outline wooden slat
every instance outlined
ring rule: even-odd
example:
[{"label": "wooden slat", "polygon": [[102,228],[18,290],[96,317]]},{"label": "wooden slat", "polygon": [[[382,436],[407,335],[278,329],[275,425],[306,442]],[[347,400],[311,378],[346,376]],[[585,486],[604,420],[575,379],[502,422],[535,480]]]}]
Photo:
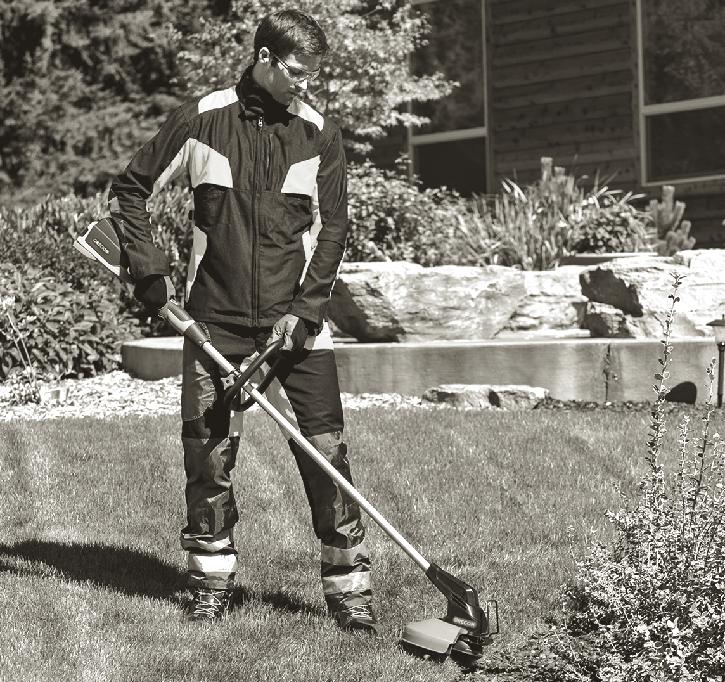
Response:
[{"label": "wooden slat", "polygon": [[631,49],[607,51],[597,54],[584,55],[576,59],[571,58],[539,60],[533,63],[500,68],[491,75],[493,87],[498,89],[519,87],[534,84],[540,85],[585,77],[597,77],[608,73],[625,71],[631,68],[632,60]]},{"label": "wooden slat", "polygon": [[538,125],[538,121],[532,121],[533,125],[511,128],[506,126],[506,122],[502,122],[501,127],[495,127],[495,148],[497,153],[504,153],[516,150],[526,146],[548,146],[559,144],[563,138],[575,143],[584,143],[590,141],[611,140],[619,137],[623,138],[634,139],[633,125],[631,116],[616,116],[588,120],[572,119],[565,122],[558,121],[553,125]]},{"label": "wooden slat", "polygon": [[632,114],[632,104],[631,97],[619,95],[610,97],[594,98],[585,98],[549,105],[533,106],[529,105],[510,109],[497,108],[493,110],[489,122],[490,128],[497,132],[502,131],[513,130],[535,126],[554,126],[566,121],[576,121],[585,124],[590,121],[607,118],[613,118]]},{"label": "wooden slat", "polygon": [[541,125],[555,125],[564,121],[589,121],[601,118],[622,116],[628,114],[633,114],[632,94],[619,87],[619,91],[611,95],[591,97],[588,93],[558,102],[537,104],[538,99],[532,96],[517,106],[509,106],[509,102],[501,102],[496,105],[492,104],[489,125],[496,130],[504,130]]},{"label": "wooden slat", "polygon": [[625,144],[621,147],[595,151],[591,153],[580,153],[574,158],[566,153],[562,153],[557,149],[551,149],[527,152],[525,156],[511,157],[504,155],[495,157],[495,168],[497,173],[501,170],[509,168],[516,168],[520,170],[527,170],[533,168],[540,168],[540,158],[545,155],[554,158],[554,164],[568,168],[597,167],[605,164],[610,165],[620,162],[633,162],[635,154],[633,148]]},{"label": "wooden slat", "polygon": [[542,40],[525,43],[520,43],[510,46],[497,46],[489,61],[492,73],[496,73],[498,69],[508,66],[535,62],[542,59],[577,57],[581,55],[598,54],[611,50],[624,49],[632,49],[632,39],[630,27],[626,26],[619,30],[610,29],[587,31],[572,36],[552,37]]},{"label": "wooden slat", "polygon": [[574,12],[593,10],[606,7],[619,7],[623,13],[628,8],[628,0],[556,0],[556,3],[552,0],[486,0],[489,6],[490,22],[494,25],[502,25],[527,20],[544,19]]},{"label": "wooden slat", "polygon": [[512,151],[500,152],[494,139],[495,160],[497,164],[510,165],[520,158],[530,158],[539,159],[544,156],[550,156],[557,160],[557,165],[568,166],[580,159],[584,159],[593,155],[604,155],[596,158],[617,158],[627,157],[633,159],[637,152],[632,136],[617,136],[613,138],[588,141],[572,142],[567,138],[563,138],[553,144],[540,140],[524,140],[523,144],[517,149]]},{"label": "wooden slat", "polygon": [[[503,90],[499,91],[494,90],[490,107],[496,112],[523,107],[542,107],[556,105],[562,105],[574,107],[587,100],[604,99],[618,97],[624,107],[631,108],[630,100],[632,95],[632,88],[630,83],[607,83],[603,85],[589,82],[588,89],[581,89],[565,87],[554,88],[552,84],[547,84],[528,86],[507,92]],[[565,85],[559,82],[559,86]]]},{"label": "wooden slat", "polygon": [[613,29],[631,25],[629,15],[603,7],[603,9],[561,15],[550,21],[542,20],[524,22],[498,27],[494,30],[489,31],[490,41],[494,48],[503,46],[547,39],[556,36],[577,35],[590,30]]},{"label": "wooden slat", "polygon": [[[676,185],[676,198],[687,200],[688,197],[699,197],[702,201],[706,197],[711,198],[713,205],[717,205],[721,200],[725,206],[725,180],[685,183]],[[725,217],[724,211],[723,217]]]},{"label": "wooden slat", "polygon": [[[616,178],[607,185],[612,189],[620,189],[624,191],[631,191],[636,184],[636,169],[632,163],[621,162],[612,167],[606,164],[599,164],[595,166],[578,166],[574,171],[575,177],[582,180],[583,186],[592,185],[598,170],[600,178],[606,178],[616,172]],[[511,178],[522,184],[527,184],[538,179],[540,172],[537,166],[526,169],[519,167],[509,169],[505,172],[496,173],[493,185],[499,192],[502,179]]]}]

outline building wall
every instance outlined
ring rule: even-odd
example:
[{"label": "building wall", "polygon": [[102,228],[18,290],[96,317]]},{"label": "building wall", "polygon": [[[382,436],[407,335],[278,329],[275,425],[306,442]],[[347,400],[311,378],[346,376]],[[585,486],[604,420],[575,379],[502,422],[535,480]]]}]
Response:
[{"label": "building wall", "polygon": [[[515,177],[524,183],[538,176],[541,156],[553,156],[555,165],[563,166],[577,175],[612,177],[609,186],[646,193],[649,198],[659,198],[660,186],[641,187],[638,76],[636,0],[493,0],[487,1],[488,116],[491,160],[496,184],[504,177]],[[698,246],[725,246],[725,184],[720,180],[704,183],[676,185],[676,197],[687,203],[686,216],[692,223]]]},{"label": "building wall", "polygon": [[[639,112],[637,0],[486,0],[487,123],[488,191],[498,192],[502,178],[513,177],[524,183],[535,179],[540,173],[540,158],[546,156],[576,175],[610,179],[608,186],[645,193],[648,199],[660,197],[660,185],[641,186]],[[692,232],[699,247],[725,246],[725,182],[720,180],[676,185],[676,198],[687,202],[686,216],[693,224]],[[376,161],[388,165],[408,145],[398,131],[377,146]]]},{"label": "building wall", "polygon": [[555,3],[545,0],[489,0],[487,30],[489,76],[489,139],[496,179],[515,176],[524,182],[538,176],[541,156],[553,156],[555,165],[563,166],[579,175],[599,173],[605,177],[616,172],[616,181],[624,186],[636,183],[638,176],[638,150],[636,130],[634,79],[636,75],[633,59],[636,37],[633,28],[633,14],[630,0],[559,0]]}]

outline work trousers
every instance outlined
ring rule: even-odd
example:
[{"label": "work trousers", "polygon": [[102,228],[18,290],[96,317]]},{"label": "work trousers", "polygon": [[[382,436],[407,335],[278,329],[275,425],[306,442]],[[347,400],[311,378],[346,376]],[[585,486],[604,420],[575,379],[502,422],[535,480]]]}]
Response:
[{"label": "work trousers", "polygon": [[[223,403],[224,386],[218,366],[192,342],[184,341],[182,400],[182,436],[186,477],[187,524],[181,531],[181,547],[188,552],[188,576],[191,587],[231,589],[238,563],[233,533],[239,517],[231,478],[242,435],[242,413]],[[370,559],[364,542],[365,532],[358,505],[289,437],[289,446],[296,460],[310,507],[314,531],[321,543],[321,570],[323,593],[330,607],[340,601],[351,604],[369,601],[371,594]],[[297,353],[282,352],[283,361],[265,395],[275,405],[348,481],[352,482],[346,444],[343,439],[343,418],[334,352],[330,347],[316,350],[311,342],[312,347]],[[249,331],[250,352],[226,356],[230,362],[239,366],[254,349],[261,350],[269,338],[269,330]]]}]

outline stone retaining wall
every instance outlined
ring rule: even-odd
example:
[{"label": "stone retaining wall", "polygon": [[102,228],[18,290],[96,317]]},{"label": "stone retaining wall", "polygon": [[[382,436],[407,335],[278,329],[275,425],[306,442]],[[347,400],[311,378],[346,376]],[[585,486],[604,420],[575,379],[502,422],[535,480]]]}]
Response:
[{"label": "stone retaining wall", "polygon": [[713,335],[708,322],[721,316],[725,310],[725,249],[683,251],[670,258],[648,254],[585,266],[567,265],[547,272],[526,272],[500,266],[473,267],[445,266],[428,268],[401,262],[343,264],[330,301],[329,316],[339,333],[364,342],[383,342],[558,337],[626,338],[660,338],[664,318],[671,303],[673,273],[683,277],[672,334],[674,338]]}]

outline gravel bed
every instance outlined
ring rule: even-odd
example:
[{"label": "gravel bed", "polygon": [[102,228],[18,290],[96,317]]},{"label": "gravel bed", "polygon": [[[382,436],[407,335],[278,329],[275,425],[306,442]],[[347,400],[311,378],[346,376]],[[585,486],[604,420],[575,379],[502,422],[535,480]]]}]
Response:
[{"label": "gravel bed", "polygon": [[[114,371],[96,377],[79,380],[70,380],[44,385],[43,389],[59,389],[66,394],[62,402],[48,398],[37,404],[11,405],[9,399],[8,390],[0,388],[0,421],[95,417],[100,418],[111,418],[129,415],[146,415],[179,414],[181,377],[177,376],[154,381],[147,381],[134,378],[122,371]],[[342,393],[343,408],[350,410],[373,406],[392,408],[416,408],[439,409],[443,406],[425,402],[421,398],[396,394],[376,394],[368,393],[358,394]],[[249,411],[261,409],[254,405]]]},{"label": "gravel bed", "polygon": [[[149,381],[134,378],[122,371],[114,371],[96,377],[78,380],[67,380],[42,386],[44,390],[59,388],[65,395],[61,402],[46,397],[40,404],[12,405],[9,399],[8,388],[0,386],[0,421],[95,417],[100,418],[111,418],[129,415],[144,415],[179,414],[181,376]],[[389,393],[342,393],[343,406],[347,411],[375,406],[393,409],[461,409],[476,410],[425,401],[420,397]],[[585,411],[602,410],[620,412],[651,412],[654,403],[647,401],[631,401],[599,403],[591,401],[565,401],[548,398],[534,408],[544,410],[572,410]],[[684,405],[680,403],[665,403],[665,412],[677,411],[694,412],[701,410],[702,406]],[[261,409],[254,404],[249,411]]]}]

